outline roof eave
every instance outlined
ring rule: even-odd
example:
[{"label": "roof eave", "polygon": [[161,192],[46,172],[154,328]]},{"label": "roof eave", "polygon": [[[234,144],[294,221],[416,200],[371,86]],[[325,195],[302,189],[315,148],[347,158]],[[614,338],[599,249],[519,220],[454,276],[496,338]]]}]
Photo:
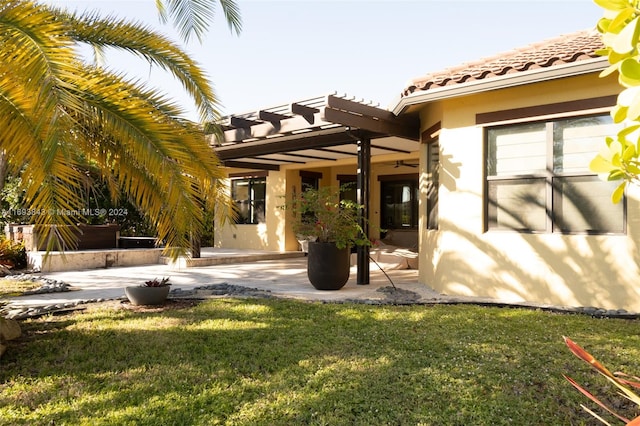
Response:
[{"label": "roof eave", "polygon": [[390,110],[396,115],[402,114],[408,107],[421,104],[473,94],[512,87],[585,74],[603,71],[608,65],[608,60],[605,56],[566,64],[520,72],[486,79],[467,82],[424,91],[417,91],[408,96],[400,97]]}]

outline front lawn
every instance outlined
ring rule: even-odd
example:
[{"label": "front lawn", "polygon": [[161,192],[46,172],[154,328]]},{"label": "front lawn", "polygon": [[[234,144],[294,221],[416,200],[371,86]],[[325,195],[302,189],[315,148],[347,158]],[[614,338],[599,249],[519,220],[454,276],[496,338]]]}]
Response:
[{"label": "front lawn", "polygon": [[570,386],[561,375],[568,374],[598,394],[614,395],[610,386],[567,350],[561,337],[566,334],[613,369],[640,374],[640,342],[638,321],[555,314],[529,310],[462,306],[373,306],[354,304],[328,304],[256,299],[214,299],[182,309],[134,310],[106,307],[66,316],[53,316],[22,322],[25,337],[12,343],[0,362],[0,425],[385,425],[564,425],[595,424],[579,405],[588,401]]},{"label": "front lawn", "polygon": [[29,290],[33,290],[41,286],[42,283],[26,280],[4,279],[0,278],[0,301],[6,297],[18,296]]}]

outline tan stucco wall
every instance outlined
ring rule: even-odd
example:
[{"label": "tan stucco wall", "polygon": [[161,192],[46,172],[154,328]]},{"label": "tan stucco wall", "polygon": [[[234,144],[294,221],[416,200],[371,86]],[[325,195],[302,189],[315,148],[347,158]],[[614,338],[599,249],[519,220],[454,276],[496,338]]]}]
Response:
[{"label": "tan stucco wall", "polygon": [[[475,114],[603,96],[619,93],[615,79],[602,80],[590,75],[458,98],[424,106],[420,112],[423,130],[440,121],[443,127],[439,138],[441,150],[441,183],[439,195],[440,230],[425,231],[423,216],[421,226],[420,281],[440,292],[452,295],[484,296],[512,301],[527,301],[574,306],[593,306],[611,309],[621,308],[640,312],[640,288],[638,284],[638,269],[640,237],[640,194],[636,187],[628,192],[627,235],[603,236],[547,234],[525,234],[508,231],[483,231],[483,127],[475,125]],[[426,158],[424,145],[421,158]]]},{"label": "tan stucco wall", "polygon": [[253,249],[275,251],[285,251],[284,226],[284,211],[278,208],[284,201],[282,196],[285,192],[285,172],[271,171],[267,177],[265,208],[265,223],[257,224],[227,224],[223,226],[216,226],[214,234],[214,246],[235,249]]},{"label": "tan stucco wall", "polygon": [[[254,225],[239,225],[229,224],[216,226],[214,237],[214,247],[238,249],[257,249],[273,251],[294,251],[299,250],[299,246],[291,227],[286,224],[291,222],[291,212],[279,208],[291,199],[292,195],[300,193],[301,187],[300,170],[322,173],[321,186],[339,186],[338,175],[357,175],[357,160],[326,161],[307,164],[303,167],[299,166],[283,166],[280,171],[270,171],[267,180],[267,191],[265,223]],[[370,200],[369,204],[370,220],[370,237],[375,239],[380,237],[380,185],[378,176],[411,173],[418,173],[418,168],[395,168],[395,160],[404,160],[413,163],[418,163],[418,151],[408,154],[391,154],[374,157],[372,161],[372,168],[370,180]],[[233,169],[229,173],[240,173],[244,170]]]}]

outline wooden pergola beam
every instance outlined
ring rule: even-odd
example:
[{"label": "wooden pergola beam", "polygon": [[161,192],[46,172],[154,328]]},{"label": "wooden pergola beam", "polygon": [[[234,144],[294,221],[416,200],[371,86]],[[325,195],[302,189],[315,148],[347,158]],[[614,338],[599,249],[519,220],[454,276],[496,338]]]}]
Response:
[{"label": "wooden pergola beam", "polygon": [[399,120],[392,112],[373,106],[360,103],[333,95],[329,95],[327,98],[326,106],[330,108],[344,111],[366,116],[374,117],[390,121]]},{"label": "wooden pergola beam", "polygon": [[260,110],[259,112],[258,110],[258,117],[260,120],[267,121],[275,125],[276,123],[280,123],[282,121],[291,117],[287,115],[273,112],[264,110]]},{"label": "wooden pergola beam", "polygon": [[236,161],[224,161],[223,164],[225,167],[234,168],[242,168],[251,169],[268,170],[279,171],[281,166],[274,164],[269,164],[256,162]]},{"label": "wooden pergola beam", "polygon": [[292,156],[292,157],[309,159],[327,161],[336,161],[336,159],[335,158],[325,157],[310,155],[301,154],[289,153],[285,153],[282,155]]},{"label": "wooden pergola beam", "polygon": [[348,135],[344,133],[344,129],[340,129],[336,132],[319,133],[306,135],[300,134],[269,139],[222,146],[214,148],[220,160],[225,160],[264,155],[298,151],[307,149],[322,148],[354,143],[353,139]]},{"label": "wooden pergola beam", "polygon": [[298,103],[292,103],[290,107],[292,113],[298,115],[302,116],[310,124],[314,124],[316,112],[317,113],[321,111],[317,108],[311,107]]},{"label": "wooden pergola beam", "polygon": [[357,153],[347,152],[336,149],[324,148],[319,148],[316,150],[320,151],[332,153],[349,156],[353,156],[353,157],[357,156]]},{"label": "wooden pergola beam", "polygon": [[390,121],[370,116],[361,115],[327,107],[325,107],[322,116],[323,120],[344,125],[345,126],[356,128],[371,132],[404,138],[416,141],[420,140],[419,125],[411,126],[407,126],[404,122]]},{"label": "wooden pergola beam", "polygon": [[408,154],[412,152],[410,151],[409,151],[397,148],[383,146],[381,145],[376,145],[372,144],[371,147],[377,149],[384,150],[392,152]]},{"label": "wooden pergola beam", "polygon": [[231,116],[230,121],[231,125],[238,128],[249,129],[254,125],[259,124],[261,124],[261,122],[241,117]]}]

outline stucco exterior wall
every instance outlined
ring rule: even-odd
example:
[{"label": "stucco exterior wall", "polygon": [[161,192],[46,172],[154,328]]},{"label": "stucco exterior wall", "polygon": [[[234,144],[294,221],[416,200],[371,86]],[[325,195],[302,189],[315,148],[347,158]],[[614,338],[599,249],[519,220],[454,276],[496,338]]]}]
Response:
[{"label": "stucco exterior wall", "polygon": [[[484,296],[511,301],[528,301],[573,306],[589,306],[640,311],[640,287],[638,283],[638,247],[640,243],[640,193],[636,187],[628,191],[627,230],[626,235],[595,235],[527,234],[514,231],[485,231],[483,214],[484,182],[483,126],[475,124],[477,113],[497,111],[612,95],[620,91],[615,79],[599,79],[595,74],[457,98],[423,106],[420,112],[422,127],[426,129],[440,121],[441,175],[439,193],[439,231],[425,230],[425,209],[421,207],[420,281],[440,292],[452,295]],[[421,157],[424,163],[426,145],[422,145]]]},{"label": "stucco exterior wall", "polygon": [[[280,208],[301,191],[301,170],[322,174],[319,185],[339,187],[338,175],[357,175],[357,162],[354,160],[322,161],[295,167],[283,166],[280,171],[268,171],[267,184],[265,223],[253,225],[245,224],[235,224],[217,225],[214,234],[215,247],[238,249],[259,249],[273,251],[298,251],[300,247],[290,225],[292,219],[291,212]],[[390,154],[373,157],[370,179],[370,198],[369,202],[370,222],[370,237],[376,239],[380,237],[380,207],[381,201],[379,176],[413,173],[418,174],[420,169],[404,166],[396,167],[396,160],[404,160],[411,164],[418,163],[418,152],[406,154]],[[233,169],[228,172],[242,173],[242,170]]]},{"label": "stucco exterior wall", "polygon": [[286,176],[285,172],[275,171],[269,171],[266,181],[265,222],[258,224],[227,224],[223,226],[216,226],[214,234],[214,246],[235,249],[252,249],[274,251],[285,251],[284,224],[284,216],[285,212],[277,207],[285,203],[282,197],[285,192]]}]

